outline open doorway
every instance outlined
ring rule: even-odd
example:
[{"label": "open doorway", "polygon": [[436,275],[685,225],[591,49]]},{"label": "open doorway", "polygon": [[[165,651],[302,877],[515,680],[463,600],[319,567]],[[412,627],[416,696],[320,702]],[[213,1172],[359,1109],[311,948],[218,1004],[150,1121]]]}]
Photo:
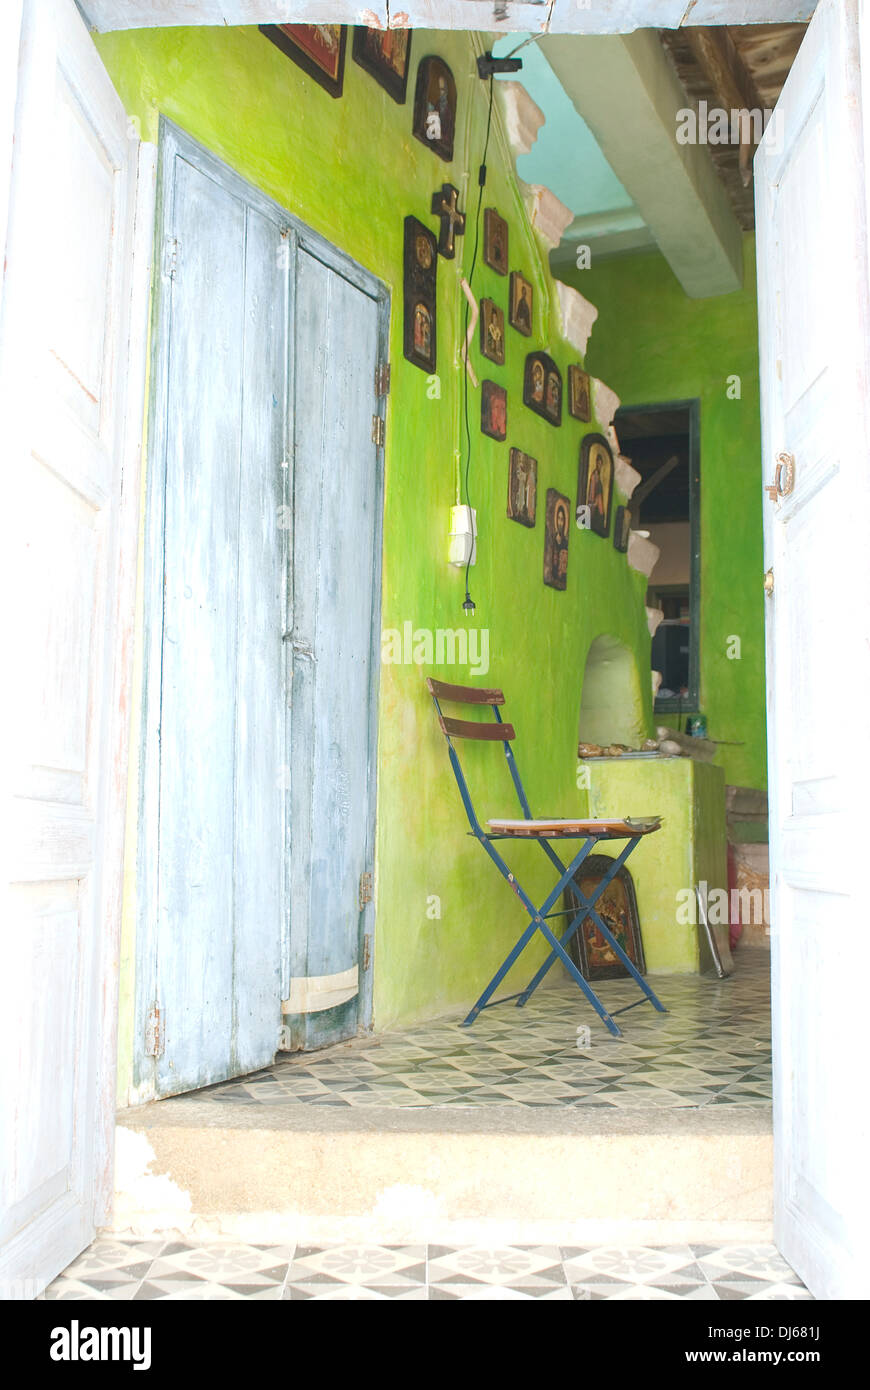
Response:
[{"label": "open doorway", "polygon": [[[860,749],[852,768],[841,768],[833,741],[817,742],[801,735],[821,725],[829,697],[828,673],[839,659],[851,662],[843,681],[852,689],[866,688],[865,674],[854,662],[854,652],[864,650],[860,633],[839,633],[832,618],[847,608],[831,593],[834,579],[850,592],[866,592],[866,575],[855,561],[856,546],[841,558],[839,538],[846,507],[846,482],[852,484],[851,496],[866,497],[866,479],[854,461],[867,459],[862,437],[866,404],[857,391],[855,365],[866,361],[866,341],[861,335],[866,318],[866,283],[864,182],[860,130],[854,115],[861,105],[860,80],[842,59],[846,49],[858,51],[856,8],[850,4],[840,7],[823,0],[815,30],[816,46],[805,60],[785,104],[792,118],[785,157],[768,145],[759,185],[767,201],[758,225],[764,232],[760,260],[765,273],[762,300],[762,325],[766,353],[764,380],[767,399],[772,402],[765,441],[765,476],[770,495],[767,559],[771,573],[776,559],[776,598],[770,630],[771,670],[778,678],[770,708],[779,741],[772,746],[772,760],[781,777],[774,803],[779,822],[789,822],[790,841],[783,846],[781,861],[786,889],[782,901],[786,930],[777,983],[780,1000],[794,1006],[782,1009],[783,1028],[794,1027],[795,1038],[781,1034],[782,1065],[796,1081],[792,1095],[783,1094],[778,1119],[782,1173],[790,1179],[780,1198],[784,1220],[817,1226],[824,1256],[816,1282],[824,1287],[828,1265],[837,1270],[842,1235],[835,1219],[844,1211],[843,1230],[848,1226],[845,1198],[852,1202],[856,1176],[846,1165],[859,1148],[849,1128],[853,1111],[845,1088],[848,1070],[830,1066],[830,1037],[825,1027],[835,1008],[841,1019],[860,1017],[854,996],[842,1004],[841,988],[849,989],[861,972],[846,969],[853,944],[845,914],[851,903],[832,867],[842,859],[846,835],[857,837],[860,816],[843,817],[847,804],[856,808]],[[380,265],[379,246],[386,246],[392,259],[384,272],[384,284],[401,282],[400,218],[415,212],[425,217],[431,207],[433,165],[414,167],[411,160],[389,157],[388,122],[384,112],[404,124],[393,148],[398,151],[407,149],[410,111],[382,107],[377,146],[387,151],[377,170],[380,179],[399,166],[403,183],[401,199],[392,190],[373,200],[369,178],[362,179],[347,156],[349,132],[361,128],[369,151],[372,143],[364,129],[362,111],[373,109],[360,84],[364,71],[355,74],[348,64],[346,105],[322,89],[299,92],[299,106],[313,97],[323,102],[316,119],[306,120],[306,132],[322,132],[325,151],[341,150],[344,168],[329,167],[326,178],[320,151],[301,141],[287,141],[287,164],[300,146],[308,158],[310,219],[328,227],[358,186],[363,188],[372,230],[361,222],[359,255],[367,263]],[[450,385],[438,427],[430,431],[423,401],[423,379],[416,379],[417,397],[410,390],[407,368],[397,399],[419,403],[419,409],[402,409],[408,427],[403,450],[395,449],[392,495],[405,500],[392,516],[389,594],[413,592],[423,606],[434,594],[446,604],[456,597],[436,567],[436,537],[442,537],[445,493],[452,501],[452,469],[438,469],[428,457],[421,468],[419,442],[423,434],[441,444],[439,456],[449,457],[454,440],[446,421],[460,418]],[[426,923],[440,919],[440,895],[428,894],[432,864],[446,841],[448,817],[429,816],[425,824],[426,848],[404,873],[395,869],[417,823],[417,800],[400,794],[410,785],[437,788],[436,773],[423,740],[414,740],[419,756],[400,758],[399,729],[405,739],[418,728],[420,681],[413,671],[414,684],[398,671],[386,707],[378,769],[395,794],[383,801],[392,808],[392,820],[382,838],[384,881],[393,894],[392,903],[405,909],[393,918],[405,928],[408,903],[427,903]],[[624,100],[624,85],[595,57],[591,59],[619,110],[611,125],[645,167],[654,170],[658,204],[649,209],[648,220],[629,230],[668,248],[697,295],[696,227],[705,186],[691,190],[689,211],[666,195],[660,168],[648,155],[648,144],[630,129],[630,112],[645,109],[639,100],[633,108]],[[464,987],[461,952],[467,931],[450,932],[448,918],[437,951],[429,945],[435,932],[428,928],[395,931],[387,947],[398,941],[395,991],[405,989],[406,1008],[418,1005],[407,984],[421,980],[456,992]],[[535,574],[537,588],[512,586],[510,594],[527,592],[533,596],[520,637],[536,687],[559,686],[559,676],[551,652],[564,666],[564,630],[553,633],[552,610],[540,602],[569,604],[563,594],[541,596],[539,573]],[[197,120],[205,109],[219,105],[206,91],[184,87],[191,69],[199,83],[209,76],[207,53],[197,57],[192,40],[180,59],[174,37],[169,71],[172,109],[188,109]],[[552,36],[562,47],[564,63],[553,60],[565,77],[565,96],[589,103],[590,113],[603,118],[611,109],[592,87],[578,63],[579,44],[570,36]],[[240,44],[239,52],[229,55],[227,70],[235,79],[248,59],[258,67],[247,89],[260,95],[269,61],[254,50],[261,37],[252,32],[207,35],[208,46],[218,55],[220,43]],[[557,458],[545,439],[541,457],[541,480],[569,487],[576,457],[574,449]],[[723,257],[722,202],[717,196],[715,215],[707,215],[710,280],[721,273]],[[233,130],[225,145],[237,156],[241,145],[256,149],[261,169],[269,165],[260,155],[259,131],[244,130],[232,103]],[[722,690],[724,663],[732,660],[735,673],[747,671],[747,657],[727,654],[734,628],[730,622],[721,628],[720,667],[710,685]],[[625,340],[625,352],[640,362],[636,322],[630,328],[601,312],[601,329]],[[613,40],[614,65],[632,61],[632,47],[643,45],[651,55],[656,41],[652,33]],[[502,575],[524,578],[519,551],[508,552],[500,532],[492,552],[503,562]],[[807,871],[803,846],[811,833],[818,844],[819,821],[827,835],[817,870]],[[455,39],[438,36],[437,45],[463,74],[473,67]],[[601,595],[621,594],[625,586],[610,585],[601,555],[602,583],[586,587],[583,598],[589,604],[602,602]],[[147,69],[141,52],[123,63],[116,48],[115,61],[128,75],[123,85],[127,99],[134,98],[132,73]],[[349,112],[340,141],[331,137],[328,127],[330,101],[339,112]],[[475,896],[475,919],[490,927],[485,889]],[[486,113],[480,89],[475,99],[463,83],[462,100],[477,101],[477,126],[480,131]],[[826,932],[824,952],[815,931],[817,913],[824,910],[826,924],[838,929]],[[667,111],[656,138],[673,142],[673,111]],[[772,478],[773,459],[787,460],[786,450],[796,451],[797,475],[783,461]],[[815,267],[823,262],[831,269],[822,288],[819,275],[806,276],[806,266]],[[650,191],[633,166],[625,170],[626,187],[633,171],[637,177],[637,200]],[[576,252],[589,249],[586,240],[568,246],[571,263],[581,266]],[[215,74],[212,89],[222,95],[229,89],[224,72]],[[493,597],[481,566],[476,596]],[[440,380],[429,379],[427,401],[439,400]],[[298,187],[297,168],[284,168],[287,187]],[[386,210],[383,223],[370,217],[372,201]],[[822,222],[822,210],[837,206],[836,223]],[[478,502],[483,520],[487,485],[482,476]],[[738,239],[732,238],[731,272],[740,259]],[[785,353],[776,359],[771,346],[778,331]],[[539,310],[550,301],[540,284],[535,300]],[[649,263],[625,270],[649,279]],[[546,200],[538,196],[534,210],[538,229],[546,220],[537,216]],[[745,572],[757,584],[761,566],[745,565]],[[548,341],[544,323],[535,321],[536,338]],[[139,110],[154,103],[154,88],[138,104]],[[400,473],[404,458],[413,460],[414,473]],[[583,356],[585,348],[560,355],[565,368],[568,357]],[[753,477],[753,502],[760,504],[758,477]],[[513,185],[496,200],[506,209]],[[160,6],[158,22],[165,22],[172,7]],[[682,170],[686,162],[678,150],[672,164]],[[831,1001],[828,1010],[814,1008],[819,997]],[[665,317],[659,314],[654,330],[660,338]],[[443,960],[450,961],[450,977],[438,971]],[[734,470],[722,466],[732,492]],[[724,294],[719,278],[708,295]],[[591,632],[608,630],[597,616]],[[181,276],[185,274],[187,247],[182,247]],[[857,431],[841,444],[841,429]],[[569,583],[577,570],[574,545]],[[459,347],[455,330],[449,340],[451,351]],[[679,690],[683,684],[678,670],[671,681]],[[812,194],[823,187],[829,191],[826,200]],[[540,570],[539,546],[533,555],[536,571]],[[429,795],[422,803],[428,812],[435,802]],[[516,411],[510,418],[536,424]],[[618,374],[606,373],[607,380],[618,386]],[[529,549],[537,538],[522,532]],[[289,87],[296,74],[281,72]],[[503,509],[503,478],[499,476],[500,505]],[[489,263],[494,274],[504,274],[507,262],[498,269]],[[414,50],[414,63],[421,62],[420,44]],[[431,605],[425,617],[437,617],[438,609]],[[651,399],[645,392],[636,392],[631,399]],[[491,279],[488,289],[498,291],[499,283]],[[572,74],[582,90],[574,93]],[[270,109],[286,110],[284,100]],[[513,338],[514,351],[525,346]],[[426,1003],[437,997],[433,986]],[[691,263],[683,264],[680,247]],[[842,113],[853,112],[848,125]],[[570,438],[566,427],[558,438]],[[253,105],[267,109],[261,98]],[[705,473],[705,487],[714,470]],[[360,104],[350,109],[357,93]],[[831,416],[835,400],[838,417]],[[794,492],[791,503],[780,506]],[[551,726],[558,733],[558,717]],[[577,228],[585,238],[588,228]]]}]

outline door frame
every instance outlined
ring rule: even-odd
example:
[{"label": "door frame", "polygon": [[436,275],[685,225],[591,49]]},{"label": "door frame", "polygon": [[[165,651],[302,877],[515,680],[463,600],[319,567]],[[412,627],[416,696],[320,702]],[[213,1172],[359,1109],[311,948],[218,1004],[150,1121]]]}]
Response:
[{"label": "door frame", "polygon": [[[298,247],[355,286],[378,305],[378,358],[384,362],[388,359],[390,296],[387,287],[371,272],[311,228],[170,119],[160,115],[154,231],[150,381],[144,541],[142,704],[138,746],[139,758],[135,971],[131,1104],[154,1098],[151,1058],[144,1054],[150,1004],[158,997],[156,949],[158,895],[160,766],[159,745],[163,627],[163,586],[169,348],[171,325],[171,250],[166,244],[171,203],[171,175],[177,155],[286,230],[291,251]],[[368,782],[366,863],[373,863],[376,839],[377,749],[380,668],[384,486],[384,447],[377,448],[372,632],[370,648]],[[294,446],[291,436],[295,377],[294,357],[295,302],[293,276],[287,275],[288,418],[283,503],[293,509]],[[360,913],[360,1029],[372,1028],[374,922],[375,899]],[[281,1001],[289,996],[290,974],[289,932],[291,843],[290,798],[286,797],[284,899],[281,927],[281,997],[276,1000],[276,1047],[281,1023]],[[285,630],[292,597],[292,531],[284,530]],[[373,381],[373,412],[385,417],[385,398],[377,398]],[[370,939],[369,968],[362,970],[366,936]],[[289,711],[285,726],[285,761],[289,753]]]}]

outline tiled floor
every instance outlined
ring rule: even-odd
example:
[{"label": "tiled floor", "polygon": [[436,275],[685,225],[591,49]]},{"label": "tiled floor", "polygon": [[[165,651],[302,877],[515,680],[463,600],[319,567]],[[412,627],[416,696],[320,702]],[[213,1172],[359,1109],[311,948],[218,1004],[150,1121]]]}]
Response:
[{"label": "tiled floor", "polygon": [[[457,1014],[404,1032],[363,1039],[312,1054],[285,1055],[260,1072],[197,1092],[197,1099],[228,1105],[285,1105],[289,1102],[340,1107],[477,1107],[481,1106],[663,1108],[733,1105],[770,1106],[771,1094],[769,954],[749,948],[737,954],[735,975],[722,981],[710,976],[658,976],[650,981],[669,1012],[660,1015],[647,1003],[619,1017],[623,1038],[612,1038],[577,989],[569,983],[538,991],[521,1012],[510,1002],[481,1014],[470,1029],[460,1028]],[[631,981],[613,980],[596,986],[607,1007],[616,1008],[638,996]],[[578,1032],[584,1025],[591,1029],[588,1047]]]},{"label": "tiled floor", "polygon": [[513,1246],[499,1249],[426,1245],[339,1245],[320,1248],[104,1238],[98,1240],[45,1291],[44,1299],[156,1300],[306,1300],[458,1300],[526,1299],[567,1300],[783,1300],[808,1299],[812,1297],[772,1245],[735,1246],[693,1245],[610,1247]]}]

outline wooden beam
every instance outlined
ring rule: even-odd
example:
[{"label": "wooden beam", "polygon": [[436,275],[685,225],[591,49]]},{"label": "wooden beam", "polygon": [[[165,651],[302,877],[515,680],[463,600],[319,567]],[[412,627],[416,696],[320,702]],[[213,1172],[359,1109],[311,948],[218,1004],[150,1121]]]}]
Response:
[{"label": "wooden beam", "polygon": [[[699,26],[686,28],[686,38],[696,59],[710,86],[717,106],[728,111],[764,111],[764,104],[753,79],[745,65],[727,28],[722,26],[716,28]],[[744,186],[748,186],[752,176],[751,157],[755,142],[750,121],[747,117],[741,121],[739,168]]]},{"label": "wooden beam", "polygon": [[641,485],[635,491],[632,496],[630,508],[633,515],[638,513],[640,504],[670,473],[679,464],[679,455],[673,455],[664,463]]}]

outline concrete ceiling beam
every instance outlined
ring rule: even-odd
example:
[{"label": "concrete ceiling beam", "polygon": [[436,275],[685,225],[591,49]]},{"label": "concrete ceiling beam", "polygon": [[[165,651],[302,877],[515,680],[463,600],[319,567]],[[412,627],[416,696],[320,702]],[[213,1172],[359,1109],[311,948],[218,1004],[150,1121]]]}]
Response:
[{"label": "concrete ceiling beam", "polygon": [[551,36],[541,39],[541,48],[565,91],[592,132],[611,168],[631,197],[636,208],[688,296],[709,297],[740,289],[743,275],[742,232],[706,146],[677,143],[678,112],[688,107],[687,97],[667,59],[655,30],[647,30],[628,35],[575,38]]}]

